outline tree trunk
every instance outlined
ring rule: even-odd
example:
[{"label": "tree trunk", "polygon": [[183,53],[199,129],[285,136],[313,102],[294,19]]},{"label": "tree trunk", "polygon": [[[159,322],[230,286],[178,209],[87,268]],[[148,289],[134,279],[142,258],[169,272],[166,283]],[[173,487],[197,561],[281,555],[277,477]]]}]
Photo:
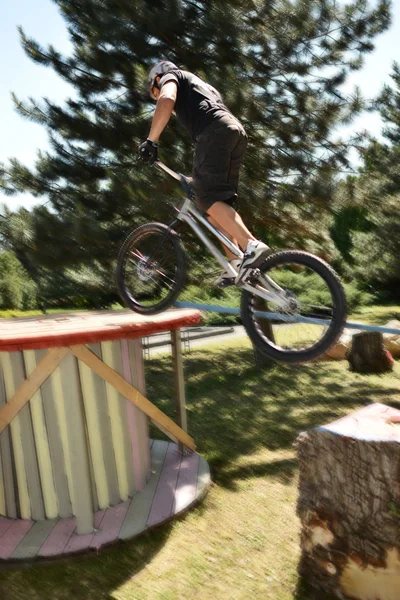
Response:
[{"label": "tree trunk", "polygon": [[373,404],[329,425],[313,429],[299,436],[296,443],[300,467],[299,495],[297,513],[302,523],[300,573],[315,590],[315,598],[324,598],[330,595],[353,600],[399,600],[400,593],[400,411],[380,404]]},{"label": "tree trunk", "polygon": [[392,370],[394,362],[390,352],[385,348],[382,334],[377,332],[363,332],[352,336],[352,345],[346,354],[346,357],[349,362],[351,370],[361,373],[384,373]]},{"label": "tree trunk", "polygon": [[[256,366],[265,369],[269,369],[273,367],[276,363],[276,362],[257,349],[253,343],[254,357]],[[266,337],[275,343],[275,339],[271,323],[268,319],[260,319],[260,328]],[[269,308],[268,304],[264,299],[260,297],[255,297],[255,307],[257,311],[262,311],[269,312]]]}]

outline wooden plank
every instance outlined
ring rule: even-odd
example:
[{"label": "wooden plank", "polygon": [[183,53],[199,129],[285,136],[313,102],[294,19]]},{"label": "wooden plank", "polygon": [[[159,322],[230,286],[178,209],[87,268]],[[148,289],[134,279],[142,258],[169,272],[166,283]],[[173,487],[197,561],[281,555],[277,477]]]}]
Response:
[{"label": "wooden plank", "polygon": [[[95,391],[93,375],[95,374],[91,368],[83,360],[79,364],[79,369],[82,392],[85,410],[87,433],[87,438],[89,443],[89,447],[98,501],[98,505],[100,509],[106,508],[110,505],[110,501],[106,473],[104,453],[100,428],[100,424],[99,415],[95,399]],[[98,360],[91,350],[87,349],[88,352]]]},{"label": "wooden plank", "polygon": [[122,339],[143,337],[156,332],[168,331],[177,327],[194,325],[200,323],[200,311],[191,309],[167,311],[159,315],[148,317],[135,314],[130,311],[119,313],[115,311],[87,312],[15,319],[3,319],[0,335],[0,351],[12,351],[66,346]]},{"label": "wooden plank", "polygon": [[[68,482],[67,471],[69,471],[68,464],[68,457],[67,426],[66,422],[67,418],[65,407],[63,391],[64,385],[61,375],[67,367],[70,360],[76,362],[75,358],[70,352],[60,364],[58,369],[45,381],[41,387],[42,400],[52,465],[57,467],[53,469],[54,484],[57,496],[58,510],[58,516],[61,518],[72,517],[72,512],[71,495]],[[45,354],[46,350],[35,350],[36,360],[40,361]],[[71,391],[67,387],[66,392]]]},{"label": "wooden plank", "polygon": [[61,554],[68,543],[74,530],[75,530],[76,524],[75,518],[59,520],[41,547],[38,553],[38,556],[43,557],[49,557]]},{"label": "wooden plank", "polygon": [[11,555],[9,559],[26,559],[35,557],[39,551],[40,548],[48,537],[51,532],[58,522],[58,521],[54,519],[52,520],[45,520],[36,522],[24,537]]},{"label": "wooden plank", "polygon": [[[116,389],[107,382],[105,382],[106,388],[108,408],[112,433],[112,437],[118,480],[119,491],[121,499],[125,500],[134,493],[135,488],[133,476],[133,471],[128,428],[124,411],[124,401]],[[103,362],[122,376],[123,372],[120,342],[103,342],[101,345],[103,358]],[[130,402],[129,406],[134,406]]]},{"label": "wooden plank", "polygon": [[123,523],[129,508],[131,502],[131,498],[121,503],[108,509],[101,523],[100,529],[93,538],[90,547],[98,550],[103,546],[113,541],[117,540]]},{"label": "wooden plank", "polygon": [[73,354],[112,385],[123,395],[137,406],[151,418],[158,422],[177,438],[181,442],[190,449],[195,450],[194,440],[175,423],[131,385],[112,369],[106,365],[93,354],[89,349],[81,345],[69,347]]},{"label": "wooden plank", "polygon": [[[32,397],[30,403],[35,445],[37,454],[39,472],[45,510],[45,516],[49,519],[55,519],[58,515],[58,509],[57,498],[54,485],[54,476],[49,447],[41,394],[39,389]],[[34,371],[37,366],[35,352],[31,350],[23,353],[26,372],[28,376]]]},{"label": "wooden plank", "polygon": [[[142,345],[142,339],[138,338],[128,341],[129,354],[132,374],[132,380],[129,382],[144,396],[146,396],[146,388],[144,360]],[[143,488],[150,476],[151,459],[148,447],[149,433],[149,425],[147,415],[140,411],[138,416],[139,436],[139,446],[141,455],[141,459],[143,467]]]},{"label": "wooden plank", "polygon": [[0,516],[0,546],[1,544],[1,538],[7,531],[12,525],[14,521],[11,519]]},{"label": "wooden plank", "polygon": [[1,538],[0,543],[0,559],[5,560],[9,559],[12,554],[22,540],[32,527],[33,527],[34,523],[32,520],[27,520],[19,519],[14,521],[13,520],[13,524]]},{"label": "wooden plank", "polygon": [[177,514],[185,509],[196,499],[197,481],[200,458],[197,453],[191,453],[182,457],[178,479],[175,494],[173,510],[173,514]]},{"label": "wooden plank", "polygon": [[[146,432],[148,431],[147,418],[139,408],[127,400],[126,401],[127,421],[128,425],[131,449],[135,489],[136,491],[140,491],[145,487],[147,473],[144,469],[143,461],[141,453],[140,434],[140,427],[144,425]],[[129,384],[133,384],[133,375],[131,365],[131,358],[129,346],[127,340],[122,340],[121,345],[123,374],[124,378]],[[149,453],[148,446],[144,451]]]},{"label": "wooden plank", "polygon": [[31,374],[20,386],[6,404],[0,411],[0,434],[10,424],[12,420],[21,410],[43,383],[50,375],[68,352],[68,348],[56,348],[48,351],[44,358],[40,361],[36,368]]},{"label": "wooden plank", "polygon": [[[89,548],[95,534],[95,530],[89,534],[83,535],[79,535],[76,530],[75,530],[63,551],[63,554],[68,554],[82,551]],[[94,528],[97,529],[101,526],[102,519],[103,519],[107,509],[104,509],[95,513],[94,522]]]},{"label": "wooden plank", "polygon": [[[18,415],[10,424],[13,463],[15,471],[16,486],[15,486],[17,514],[24,519],[31,519],[31,507],[28,488],[26,472],[25,459],[23,447],[23,439],[21,425],[21,420]],[[15,384],[12,354],[4,352],[0,354],[7,398],[11,398],[15,392]],[[2,410],[8,406],[6,405]]]},{"label": "wooden plank", "polygon": [[[26,480],[31,510],[29,517],[33,520],[41,520],[45,518],[45,511],[39,469],[32,419],[31,415],[30,404],[26,404],[21,410],[18,415],[18,419],[20,424],[21,440],[21,446],[24,457],[25,476]],[[22,352],[17,352],[10,355],[10,359],[12,367],[14,385],[17,390],[26,380],[25,366]],[[20,514],[25,518],[29,516]]]},{"label": "wooden plank", "polygon": [[[77,529],[79,534],[87,534],[93,531],[93,504],[92,489],[90,477],[90,462],[87,445],[84,410],[79,378],[77,360],[70,352],[60,366],[60,389],[63,397],[62,404],[65,415],[65,426],[68,443],[65,448],[65,452],[68,453],[68,462],[70,466],[69,488],[71,493],[73,513],[77,520]],[[65,469],[64,462],[58,468]]]},{"label": "wooden plank", "polygon": [[[109,500],[107,506],[114,505],[121,501],[121,497],[119,493],[117,472],[116,461],[112,437],[112,432],[107,398],[106,383],[103,378],[92,372],[94,395],[93,401],[98,417],[99,432],[101,441],[106,482]],[[93,344],[88,348],[102,361],[101,343]],[[106,506],[101,506],[101,508],[106,508]]]},{"label": "wooden plank", "polygon": [[[5,515],[10,518],[17,518],[17,508],[15,490],[16,485],[13,467],[11,440],[11,432],[9,427],[0,435],[0,459],[2,468],[3,494],[0,492],[3,497],[0,501],[0,514]],[[0,409],[6,404],[6,391],[3,372],[0,363]]]},{"label": "wooden plank", "polygon": [[178,447],[174,444],[169,444],[165,460],[156,491],[147,523],[148,528],[167,519],[172,516],[174,503],[176,486],[182,457]]},{"label": "wooden plank", "polygon": [[140,533],[145,530],[152,503],[164,462],[168,446],[167,442],[155,440],[152,445],[151,449],[152,463],[151,462],[152,475],[150,480],[142,492],[138,493],[133,497],[124,522],[119,535],[120,539],[128,539]]}]

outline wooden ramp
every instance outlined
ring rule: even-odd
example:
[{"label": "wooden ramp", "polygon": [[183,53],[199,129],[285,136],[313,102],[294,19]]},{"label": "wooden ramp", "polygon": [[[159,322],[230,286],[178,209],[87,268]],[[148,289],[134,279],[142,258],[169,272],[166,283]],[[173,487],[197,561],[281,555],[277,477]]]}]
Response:
[{"label": "wooden ramp", "polygon": [[81,553],[97,552],[106,546],[122,540],[128,540],[183,513],[205,496],[211,481],[208,463],[197,453],[182,454],[176,444],[162,441],[151,441],[151,477],[144,489],[125,501],[95,513],[95,532],[85,535],[78,535],[76,531],[76,518],[71,518],[35,521],[27,519],[9,519],[0,517],[0,564],[11,566],[58,558]]}]

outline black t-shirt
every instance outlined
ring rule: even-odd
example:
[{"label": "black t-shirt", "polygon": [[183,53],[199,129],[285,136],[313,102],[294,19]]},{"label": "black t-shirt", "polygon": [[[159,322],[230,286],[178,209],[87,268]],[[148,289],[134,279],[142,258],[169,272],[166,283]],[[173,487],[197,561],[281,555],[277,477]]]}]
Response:
[{"label": "black t-shirt", "polygon": [[177,82],[177,97],[175,107],[175,111],[177,118],[180,123],[191,135],[194,140],[200,134],[203,129],[213,121],[221,118],[227,114],[231,114],[225,105],[218,91],[195,75],[189,72],[178,70],[174,70],[164,75],[160,81],[160,88],[166,83],[171,80]]}]

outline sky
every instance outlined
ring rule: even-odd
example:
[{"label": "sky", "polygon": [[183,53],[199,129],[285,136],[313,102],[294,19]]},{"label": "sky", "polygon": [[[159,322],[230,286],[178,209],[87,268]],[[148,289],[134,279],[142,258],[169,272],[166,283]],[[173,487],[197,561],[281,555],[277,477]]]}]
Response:
[{"label": "sky", "polygon": [[[45,150],[49,148],[46,131],[44,127],[24,119],[16,113],[11,97],[13,91],[20,100],[32,97],[39,101],[44,96],[62,105],[66,98],[74,95],[74,90],[49,68],[37,65],[26,56],[22,48],[17,27],[21,24],[27,36],[31,37],[45,47],[52,43],[59,52],[69,54],[72,48],[64,22],[55,3],[50,0],[4,0],[0,5],[0,56],[7,57],[0,66],[0,163],[7,164],[9,158],[14,157],[30,168],[34,165],[38,149]],[[393,21],[389,30],[375,39],[376,48],[373,53],[367,56],[362,70],[353,74],[348,86],[359,85],[363,94],[367,97],[374,97],[380,90],[384,83],[390,83],[390,74],[394,60],[400,61],[400,0],[392,0]],[[368,114],[356,119],[352,125],[352,131],[367,130],[378,136],[381,130],[381,123],[378,115]],[[0,203],[4,202],[13,210],[21,206],[29,208],[36,203],[45,201],[26,194],[10,197],[3,196],[0,191]]]}]

